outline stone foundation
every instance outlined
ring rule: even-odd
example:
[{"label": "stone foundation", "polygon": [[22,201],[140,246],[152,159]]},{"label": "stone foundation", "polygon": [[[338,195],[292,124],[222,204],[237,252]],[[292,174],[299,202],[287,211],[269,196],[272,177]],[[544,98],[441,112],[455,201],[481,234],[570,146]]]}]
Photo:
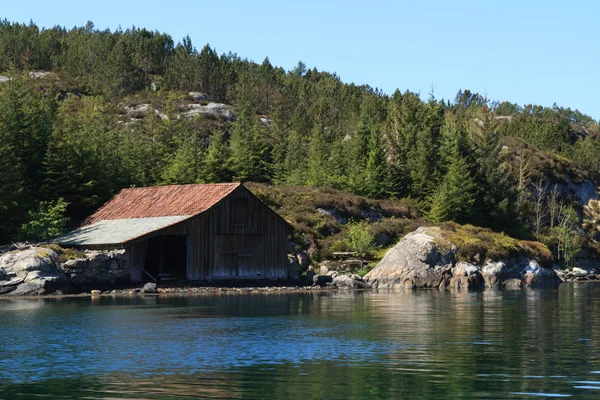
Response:
[{"label": "stone foundation", "polygon": [[128,250],[122,249],[117,250],[106,250],[102,251],[94,250],[88,250],[84,251],[86,258],[75,259],[64,262],[61,266],[69,280],[76,286],[80,287],[84,286],[126,283],[130,283],[130,271],[129,254]]}]

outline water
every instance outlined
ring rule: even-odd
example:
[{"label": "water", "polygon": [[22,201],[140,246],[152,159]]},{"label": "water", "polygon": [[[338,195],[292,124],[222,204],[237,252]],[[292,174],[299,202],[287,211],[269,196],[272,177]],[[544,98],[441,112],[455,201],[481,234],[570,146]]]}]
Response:
[{"label": "water", "polygon": [[111,298],[77,298],[0,301],[0,399],[180,399],[203,398],[300,399],[427,398],[600,398],[600,284],[563,285],[560,290],[468,293],[431,290],[399,292],[351,292]]}]

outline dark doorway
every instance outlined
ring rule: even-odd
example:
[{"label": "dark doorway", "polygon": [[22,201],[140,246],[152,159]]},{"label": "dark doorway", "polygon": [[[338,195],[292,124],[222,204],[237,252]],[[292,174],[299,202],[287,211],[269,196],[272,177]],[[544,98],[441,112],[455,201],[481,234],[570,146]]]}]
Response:
[{"label": "dark doorway", "polygon": [[172,280],[187,279],[186,271],[187,257],[187,235],[160,235],[149,239],[145,264],[145,271],[157,280]]}]

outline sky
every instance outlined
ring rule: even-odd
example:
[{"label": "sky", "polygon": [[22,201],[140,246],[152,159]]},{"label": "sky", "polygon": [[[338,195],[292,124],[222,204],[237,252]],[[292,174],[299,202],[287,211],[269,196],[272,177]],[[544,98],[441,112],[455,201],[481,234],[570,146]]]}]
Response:
[{"label": "sky", "polygon": [[600,58],[599,23],[600,2],[572,0],[568,2],[551,0],[455,1],[377,1],[313,1],[246,1],[230,0],[226,2],[197,0],[159,1],[151,0],[53,1],[1,0],[0,17],[13,22],[33,22],[41,27],[64,26],[68,28],[85,25],[90,20],[99,29],[137,26],[169,33],[176,43],[188,34],[199,51],[208,42],[219,54],[231,52],[260,63],[268,56],[272,64],[291,71],[301,59],[309,68],[336,73],[344,82],[369,85],[391,95],[397,89],[416,92],[426,99],[432,88],[436,98],[453,100],[460,88],[486,95],[492,100],[547,106],[557,105],[578,110],[600,120],[600,81],[598,77]]}]

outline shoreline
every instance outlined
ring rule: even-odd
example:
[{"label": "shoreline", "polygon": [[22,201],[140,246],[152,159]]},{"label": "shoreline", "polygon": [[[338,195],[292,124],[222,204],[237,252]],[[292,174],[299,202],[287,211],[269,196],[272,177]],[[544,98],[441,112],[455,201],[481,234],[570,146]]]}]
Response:
[{"label": "shoreline", "polygon": [[[6,296],[0,296],[0,300],[29,300],[73,298],[90,298],[97,299],[101,297],[155,297],[166,296],[221,295],[273,294],[303,293],[319,292],[323,293],[345,291],[395,291],[399,289],[385,288],[339,288],[335,286],[313,286],[306,286],[193,286],[172,286],[158,287],[155,292],[144,292],[141,287],[135,287],[101,290],[96,290],[72,294],[55,293],[44,295]],[[600,284],[600,280],[572,280],[563,282],[563,284],[585,284],[589,283]],[[505,291],[515,291],[510,289],[488,289],[480,290],[458,289],[449,289],[451,290],[481,292],[488,290]],[[417,288],[410,291],[423,291],[440,290],[436,288]],[[542,290],[557,289],[561,286],[556,288],[536,289],[520,289],[523,290]]]}]

